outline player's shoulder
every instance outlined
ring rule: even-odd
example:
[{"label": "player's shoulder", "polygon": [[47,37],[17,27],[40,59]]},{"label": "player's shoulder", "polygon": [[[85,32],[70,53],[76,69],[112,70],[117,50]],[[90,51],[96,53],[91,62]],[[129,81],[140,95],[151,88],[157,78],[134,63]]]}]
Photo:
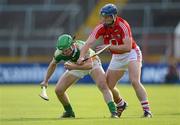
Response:
[{"label": "player's shoulder", "polygon": [[75,44],[76,43],[78,45],[84,45],[85,43],[85,41],[80,40],[76,40]]},{"label": "player's shoulder", "polygon": [[104,28],[104,24],[103,23],[99,23],[98,26],[97,24],[94,30],[103,30]]},{"label": "player's shoulder", "polygon": [[101,23],[97,25],[96,26],[93,30],[91,34],[94,36],[98,35],[96,34],[101,34],[105,32],[105,29],[104,24]]},{"label": "player's shoulder", "polygon": [[126,21],[124,18],[117,16],[117,20],[118,22],[122,22]]},{"label": "player's shoulder", "polygon": [[82,49],[82,48],[85,44],[85,42],[81,40],[76,40],[75,45],[75,47],[76,45],[78,49]]},{"label": "player's shoulder", "polygon": [[62,59],[62,51],[58,49],[56,49],[54,53],[53,59],[54,59],[56,63],[60,62]]},{"label": "player's shoulder", "polygon": [[62,51],[58,49],[56,49],[54,53],[54,56],[55,58],[61,55],[62,53]]},{"label": "player's shoulder", "polygon": [[117,17],[117,23],[118,25],[123,24],[127,26],[129,26],[129,24],[126,20],[121,17]]},{"label": "player's shoulder", "polygon": [[[84,45],[85,45],[85,41],[80,40],[76,40],[75,45],[77,45],[80,50],[81,50]],[[89,50],[92,50],[93,51],[90,47]]]}]

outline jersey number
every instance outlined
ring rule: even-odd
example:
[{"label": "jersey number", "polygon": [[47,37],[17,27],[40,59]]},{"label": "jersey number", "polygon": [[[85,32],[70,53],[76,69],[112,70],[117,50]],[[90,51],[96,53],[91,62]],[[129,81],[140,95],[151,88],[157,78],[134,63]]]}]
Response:
[{"label": "jersey number", "polygon": [[118,41],[117,43],[116,39],[113,38],[109,40],[109,43],[112,45],[118,45]]}]

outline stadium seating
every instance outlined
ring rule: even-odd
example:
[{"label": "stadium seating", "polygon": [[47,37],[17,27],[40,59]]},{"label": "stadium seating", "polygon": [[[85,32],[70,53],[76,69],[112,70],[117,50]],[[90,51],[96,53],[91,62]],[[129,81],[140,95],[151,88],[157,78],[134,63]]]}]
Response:
[{"label": "stadium seating", "polygon": [[86,18],[90,14],[88,14],[91,9],[95,4],[98,0],[93,0],[87,3],[86,1],[76,0],[18,0],[3,0],[1,3],[0,8],[2,8],[0,11],[0,47],[1,51],[0,56],[36,56],[40,55],[41,56],[45,56],[52,55],[54,49],[54,45],[58,36],[63,33],[69,33],[73,35],[76,31],[79,26]]},{"label": "stadium seating", "polygon": [[[83,38],[85,40],[87,36],[94,26],[98,21],[98,12],[102,5],[111,1],[97,0],[91,0],[87,1],[81,0],[2,0],[0,6],[0,47],[1,51],[0,56],[20,57],[39,56],[51,56],[54,50],[54,45],[58,36],[62,33],[81,34],[79,38]],[[159,55],[163,56],[164,54],[168,53],[169,49],[172,51],[172,46],[169,47],[170,43],[173,43],[173,35],[174,29],[180,19],[180,14],[179,16],[180,8],[180,4],[179,0],[123,0],[119,1],[113,2],[119,9],[118,15],[119,15],[126,19],[132,27],[133,35],[142,49],[146,57],[156,54],[155,56]],[[0,58],[0,63],[4,60]],[[81,27],[85,27],[84,31]]]},{"label": "stadium seating", "polygon": [[164,57],[171,56],[169,55],[173,56],[173,42],[174,30],[180,19],[179,10],[180,12],[180,2],[177,0],[166,1],[162,0],[129,0],[125,7],[120,10],[119,15],[120,15],[128,21],[132,28],[134,37],[137,41],[138,43],[141,47],[143,51],[144,56],[146,57],[147,61],[152,60],[153,62],[152,58],[148,59],[147,58],[147,57],[156,56],[157,58],[157,54],[159,56],[158,61],[160,61]]}]

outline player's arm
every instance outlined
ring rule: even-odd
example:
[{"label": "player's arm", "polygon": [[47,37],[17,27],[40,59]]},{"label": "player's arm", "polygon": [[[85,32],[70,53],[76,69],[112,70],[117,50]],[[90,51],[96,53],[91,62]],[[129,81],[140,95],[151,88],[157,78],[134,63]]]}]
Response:
[{"label": "player's arm", "polygon": [[93,35],[92,33],[88,38],[85,44],[82,48],[80,54],[80,56],[77,62],[77,64],[83,64],[83,62],[85,55],[89,49],[94,43],[96,40],[96,39]]},{"label": "player's arm", "polygon": [[74,63],[70,62],[66,62],[64,65],[65,68],[69,70],[87,70],[92,69],[92,59],[89,59],[86,61],[81,65]]},{"label": "player's arm", "polygon": [[48,86],[48,82],[50,78],[54,72],[56,68],[57,64],[54,58],[53,58],[48,67],[46,74],[42,83],[41,82],[41,86],[46,86],[47,87]]},{"label": "player's arm", "polygon": [[121,45],[116,45],[118,46],[114,45],[110,47],[110,50],[115,51],[121,54],[121,53],[130,52],[132,48],[132,42],[133,40],[130,26],[129,25],[127,22],[123,22],[122,24],[122,21],[119,25],[122,31],[121,33],[122,39],[123,44]]},{"label": "player's arm", "polygon": [[100,36],[102,36],[103,33],[102,28],[105,26],[102,24],[98,24],[100,25],[97,25],[88,38],[85,43],[85,44],[81,50],[80,54],[80,58],[77,60],[77,64],[83,64],[83,61],[85,57],[86,52],[87,54],[88,49],[92,47],[92,46]]},{"label": "player's arm", "polygon": [[123,43],[125,44],[119,45],[112,45],[108,48],[112,51],[113,51],[117,52],[121,54],[122,53],[130,52],[132,47],[132,38],[131,37],[127,37],[123,39]]}]

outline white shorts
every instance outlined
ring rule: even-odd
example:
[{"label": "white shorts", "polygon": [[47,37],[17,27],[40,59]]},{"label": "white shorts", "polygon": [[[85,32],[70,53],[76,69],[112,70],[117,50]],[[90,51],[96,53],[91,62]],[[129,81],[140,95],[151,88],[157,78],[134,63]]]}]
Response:
[{"label": "white shorts", "polygon": [[93,60],[92,69],[88,70],[69,70],[71,71],[67,70],[66,71],[66,72],[75,76],[79,78],[82,78],[86,75],[90,74],[94,69],[101,68],[103,70],[101,62],[99,58],[96,58],[98,59]]},{"label": "white shorts", "polygon": [[109,65],[108,69],[115,70],[126,70],[128,69],[128,65],[130,61],[137,61],[142,62],[142,55],[141,51],[138,46],[136,48],[131,50],[129,53],[119,54],[113,54],[111,61]]}]

